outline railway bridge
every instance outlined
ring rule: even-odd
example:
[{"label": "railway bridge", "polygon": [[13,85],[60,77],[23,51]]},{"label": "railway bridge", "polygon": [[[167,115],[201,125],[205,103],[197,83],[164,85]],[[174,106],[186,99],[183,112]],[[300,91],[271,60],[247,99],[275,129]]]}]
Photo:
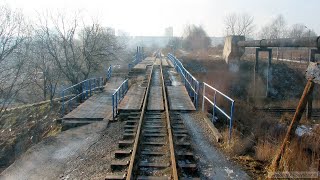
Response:
[{"label": "railway bridge", "polygon": [[[199,119],[207,124],[207,128],[212,132],[214,139],[220,141],[221,137],[211,122],[218,113],[225,119],[230,129],[229,133],[230,139],[233,120],[234,100],[208,84],[204,82],[199,82],[183,65],[179,60],[171,54],[165,55],[158,51],[149,57],[144,57],[143,50],[139,46],[132,62],[128,64],[128,73],[124,76],[120,76],[115,73],[112,66],[106,69],[105,77],[91,78],[63,90],[61,94],[62,102],[61,116],[60,122],[64,131],[58,136],[40,143],[30,149],[26,156],[17,161],[2,173],[4,177],[16,179],[27,177],[31,179],[41,179],[45,177],[56,177],[56,173],[61,173],[61,179],[79,178],[79,174],[71,176],[78,169],[84,168],[80,157],[88,158],[94,156],[95,161],[85,160],[96,169],[85,170],[91,173],[95,172],[98,177],[104,179],[180,179],[185,178],[200,179],[200,165],[196,159],[200,151],[210,159],[204,163],[211,167],[214,161],[225,159],[222,154],[216,154],[212,158],[208,150],[216,153],[208,142],[202,144],[197,147],[192,137],[199,129],[189,130],[195,126],[191,120],[185,125],[186,114],[191,112],[212,110],[213,114],[211,121],[205,116]],[[231,175],[224,169],[227,165],[222,163],[216,171],[220,171],[217,176],[226,178]],[[246,173],[239,169],[235,171],[234,176],[247,177]],[[228,102],[228,106],[219,106],[216,100],[220,98]],[[203,137],[197,135],[199,142],[204,141]],[[106,168],[99,172],[100,167]],[[237,169],[232,166],[228,169]],[[97,157],[101,155],[103,160]]]},{"label": "railway bridge", "polygon": [[[81,177],[88,179],[197,179],[201,178],[214,179],[249,179],[247,174],[215,149],[212,140],[221,141],[222,137],[213,124],[217,116],[227,125],[228,131],[227,141],[231,139],[234,114],[235,110],[235,100],[206,82],[200,82],[184,67],[180,60],[170,53],[165,55],[158,51],[151,56],[145,57],[142,48],[138,47],[135,55],[127,67],[128,71],[125,75],[120,75],[114,72],[113,66],[106,68],[104,77],[90,78],[61,91],[61,118],[57,122],[61,123],[63,132],[55,137],[48,138],[32,147],[19,159],[3,172],[0,177],[7,179],[64,179],[77,179]],[[233,37],[229,37],[224,55],[227,61],[238,61],[242,53],[243,47],[257,46],[258,41],[247,42]],[[306,90],[296,111],[292,123],[298,123],[312,89],[306,87]],[[311,64],[307,72],[309,86],[319,82],[319,64]],[[317,44],[301,41],[288,41],[288,46],[299,44],[306,46],[316,46],[318,50],[311,51],[311,57],[319,53],[319,37],[315,39]],[[260,50],[267,50],[271,53],[265,46],[278,46],[277,42],[270,41],[265,45],[260,45],[265,41],[259,41],[256,63],[258,62],[258,54]],[[212,119],[208,119],[207,114],[210,110]],[[271,66],[271,54],[269,60]],[[286,111],[294,111],[294,108]]]},{"label": "railway bridge", "polygon": [[[209,85],[205,83],[201,83],[186,70],[183,65],[177,58],[170,54],[165,56],[159,51],[155,53],[153,57],[148,57],[144,58],[139,47],[135,59],[128,65],[129,71],[126,77],[122,78],[112,75],[112,68],[110,67],[107,72],[108,76],[107,81],[105,86],[100,86],[102,81],[93,81],[92,83],[94,88],[89,89],[84,85],[80,85],[81,91],[75,95],[67,94],[65,90],[63,96],[70,96],[73,97],[63,103],[63,110],[62,126],[66,129],[98,121],[108,121],[111,123],[117,121],[123,121],[125,124],[123,128],[122,137],[118,144],[118,149],[113,152],[115,158],[110,165],[110,172],[106,175],[105,179],[178,179],[182,177],[195,178],[199,178],[196,161],[193,152],[189,133],[184,124],[180,113],[196,111],[199,107],[200,88],[200,84],[203,84],[201,88],[202,102],[202,107],[204,111],[205,100],[212,104],[213,111],[222,113],[229,121],[231,127],[234,108],[234,100]],[[215,104],[216,94],[230,101],[230,110],[226,111]],[[102,91],[91,97],[85,97],[92,91]],[[206,96],[210,89],[215,94],[212,99]],[[73,94],[76,91],[68,89]],[[77,89],[80,87],[74,86],[73,88]]]}]

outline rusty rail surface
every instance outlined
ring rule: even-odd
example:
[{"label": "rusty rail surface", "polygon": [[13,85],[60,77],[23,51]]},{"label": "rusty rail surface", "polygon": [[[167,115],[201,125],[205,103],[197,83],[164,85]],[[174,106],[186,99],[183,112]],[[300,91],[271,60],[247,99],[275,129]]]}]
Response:
[{"label": "rusty rail surface", "polygon": [[181,117],[179,112],[169,110],[169,101],[167,97],[166,86],[164,78],[163,66],[162,58],[160,55],[160,63],[153,64],[148,70],[143,83],[146,88],[141,109],[133,112],[122,112],[122,118],[126,119],[126,123],[122,140],[118,141],[119,149],[115,153],[115,160],[111,164],[111,173],[107,174],[106,179],[169,179],[178,180],[179,177],[198,178],[199,176],[196,160],[192,151],[191,139]]},{"label": "rusty rail surface", "polygon": [[129,180],[132,178],[133,169],[134,163],[136,157],[139,140],[139,139],[141,132],[141,128],[144,117],[145,112],[147,107],[147,98],[149,94],[150,86],[150,84],[152,76],[153,68],[154,67],[153,65],[150,74],[148,78],[148,83],[146,91],[144,98],[141,115],[140,116],[138,127],[136,135],[134,142],[134,144],[132,154],[131,156],[126,179]]},{"label": "rusty rail surface", "polygon": [[[140,143],[141,137],[140,137],[142,129],[142,126],[147,107],[147,103],[150,89],[150,85],[152,77],[154,65],[153,67],[152,65],[152,69],[148,79],[148,83],[146,93],[144,99],[141,115],[139,121],[138,127],[132,152],[126,178],[128,180],[136,178],[135,176],[134,178],[134,173],[137,174],[137,172],[134,172],[135,168],[134,169],[136,162],[137,164],[138,148],[142,147],[138,147]],[[168,103],[166,96],[166,90],[165,90],[163,74],[162,69],[162,60],[161,63],[160,68],[161,84],[163,93],[163,97],[165,109],[166,118],[167,126],[167,131],[169,143],[170,153],[170,158],[172,171],[171,176],[172,174],[172,179],[177,180],[178,180],[178,174],[176,164],[172,134],[170,122]]]},{"label": "rusty rail surface", "polygon": [[176,163],[175,156],[173,140],[172,133],[171,125],[170,120],[169,110],[169,106],[167,98],[165,86],[164,81],[162,66],[162,60],[161,58],[160,72],[161,76],[162,86],[164,102],[166,117],[167,123],[167,127],[169,139],[170,153],[171,159],[171,163],[173,174],[173,179],[178,180],[178,175]]}]

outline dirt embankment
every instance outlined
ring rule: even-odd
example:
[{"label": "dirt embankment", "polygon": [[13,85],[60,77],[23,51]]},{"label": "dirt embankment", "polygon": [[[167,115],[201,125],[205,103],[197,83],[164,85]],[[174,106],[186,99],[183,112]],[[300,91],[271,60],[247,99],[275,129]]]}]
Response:
[{"label": "dirt embankment", "polygon": [[[284,114],[280,117],[268,113],[257,111],[256,108],[278,107],[281,108],[295,108],[303,91],[306,82],[304,75],[307,64],[291,63],[280,61],[273,61],[271,79],[270,96],[265,98],[267,73],[267,61],[260,61],[257,85],[257,90],[258,98],[253,98],[253,89],[254,61],[246,60],[241,60],[238,72],[229,71],[229,67],[222,59],[212,55],[190,55],[178,57],[184,65],[196,78],[209,84],[223,92],[236,100],[234,118],[233,134],[230,145],[228,142],[228,121],[218,114],[219,120],[215,124],[220,130],[224,137],[224,142],[220,147],[226,154],[243,166],[253,178],[264,178],[267,171],[266,167],[268,166],[272,159],[276,150],[282,141],[288,123],[291,119],[293,114]],[[284,164],[291,164],[284,170],[295,171],[309,171],[316,168],[320,153],[318,145],[319,138],[315,138],[318,131],[315,127],[312,132],[308,133],[305,137],[299,137],[294,140],[289,148],[291,149],[290,153],[286,154],[284,160]],[[320,108],[319,95],[314,93],[314,107]],[[228,105],[225,102],[216,100],[223,108],[228,109]],[[306,125],[319,122],[318,120],[312,122],[302,121]],[[212,107],[208,106],[208,113],[212,113]],[[295,159],[298,159],[300,163],[295,163]],[[317,92],[317,86],[314,92]]]},{"label": "dirt embankment", "polygon": [[41,141],[43,138],[54,135],[58,132],[60,132],[61,126],[55,123],[55,120],[59,118],[59,114],[60,104],[55,102],[51,107],[49,102],[26,106],[19,108],[8,110],[0,120],[0,173],[17,159],[21,155],[33,145]]}]

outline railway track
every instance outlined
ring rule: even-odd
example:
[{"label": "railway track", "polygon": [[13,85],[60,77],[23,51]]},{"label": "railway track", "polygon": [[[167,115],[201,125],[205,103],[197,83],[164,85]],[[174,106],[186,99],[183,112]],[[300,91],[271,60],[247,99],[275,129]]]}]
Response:
[{"label": "railway track", "polygon": [[[111,165],[112,174],[108,174],[106,179],[153,179],[157,180],[168,179],[174,179],[174,180],[187,178],[190,179],[198,179],[199,176],[195,159],[193,155],[189,135],[178,112],[169,111],[169,106],[167,98],[162,66],[162,59],[160,65],[152,65],[150,72],[148,75],[147,87],[141,111],[139,112],[131,112],[127,117],[123,138],[119,143],[119,149],[115,153],[115,160]],[[150,88],[161,88],[161,101],[150,101]],[[149,103],[155,103],[163,104],[163,110],[149,110],[154,106]]]},{"label": "railway track", "polygon": [[[287,113],[294,114],[296,109],[294,108],[258,108],[255,110],[260,111],[261,111],[273,114],[279,116],[280,116],[284,113]],[[320,117],[320,109],[313,109],[312,117]]]}]

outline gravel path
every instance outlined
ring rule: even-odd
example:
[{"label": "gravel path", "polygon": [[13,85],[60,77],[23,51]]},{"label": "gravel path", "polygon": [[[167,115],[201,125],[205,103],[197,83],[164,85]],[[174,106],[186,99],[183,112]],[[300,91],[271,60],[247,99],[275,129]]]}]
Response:
[{"label": "gravel path", "polygon": [[21,179],[34,179],[36,180],[43,179],[103,179],[110,167],[110,163],[113,156],[113,152],[117,149],[117,143],[121,137],[121,133],[123,128],[124,122],[114,122],[109,124],[106,122],[97,122],[84,126],[68,130],[55,137],[48,138],[31,148],[18,160],[14,163],[1,174],[0,179],[18,180]]},{"label": "gravel path", "polygon": [[224,155],[214,146],[215,141],[215,137],[213,135],[211,131],[203,120],[202,114],[198,113],[182,113],[182,118],[186,127],[189,131],[192,140],[195,156],[200,166],[201,179],[251,179],[243,170],[232,162]]},{"label": "gravel path", "polygon": [[61,177],[63,179],[104,179],[106,174],[110,171],[110,164],[113,159],[114,155],[114,151],[118,150],[118,145],[117,147],[118,142],[122,136],[119,132],[123,131],[124,122],[116,121],[118,122],[113,122],[109,124],[108,128],[102,131],[99,139],[87,149],[88,150],[76,158],[71,160],[68,165],[65,171]]}]

